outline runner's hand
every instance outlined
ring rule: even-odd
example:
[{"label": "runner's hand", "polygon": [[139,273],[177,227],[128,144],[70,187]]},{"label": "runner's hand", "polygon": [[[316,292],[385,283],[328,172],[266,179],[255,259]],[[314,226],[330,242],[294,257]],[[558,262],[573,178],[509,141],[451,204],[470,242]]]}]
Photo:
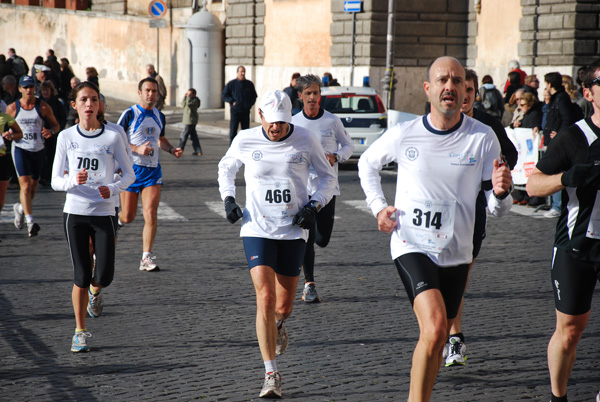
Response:
[{"label": "runner's hand", "polygon": [[308,204],[294,216],[292,221],[292,225],[296,225],[304,229],[309,229],[313,228],[316,219],[317,211],[312,205]]},{"label": "runner's hand", "polygon": [[234,197],[228,196],[224,201],[225,209],[226,213],[226,217],[229,222],[233,224],[243,216],[243,213],[241,209],[235,202]]},{"label": "runner's hand", "polygon": [[391,233],[397,226],[397,221],[390,218],[396,212],[396,208],[392,206],[388,206],[380,211],[377,216],[378,230],[387,233]]}]

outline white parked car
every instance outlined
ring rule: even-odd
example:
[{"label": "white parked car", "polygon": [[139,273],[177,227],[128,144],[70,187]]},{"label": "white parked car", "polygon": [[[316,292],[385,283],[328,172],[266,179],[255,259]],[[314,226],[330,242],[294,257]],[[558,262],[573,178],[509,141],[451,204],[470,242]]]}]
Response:
[{"label": "white parked car", "polygon": [[321,93],[321,107],[339,117],[353,141],[355,148],[352,157],[357,158],[378,138],[384,133],[387,128],[387,114],[381,98],[373,88],[367,87],[347,87],[335,86],[333,87],[323,87]]}]

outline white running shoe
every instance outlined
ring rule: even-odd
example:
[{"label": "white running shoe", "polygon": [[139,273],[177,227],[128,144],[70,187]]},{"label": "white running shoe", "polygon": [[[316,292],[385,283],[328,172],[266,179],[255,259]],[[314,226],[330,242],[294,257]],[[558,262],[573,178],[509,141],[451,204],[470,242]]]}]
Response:
[{"label": "white running shoe", "polygon": [[283,322],[282,322],[280,327],[278,328],[278,332],[276,346],[276,356],[279,356],[283,354],[286,350],[288,346],[289,340],[289,336],[286,329],[285,328]]},{"label": "white running shoe", "polygon": [[449,338],[449,346],[448,355],[446,359],[445,366],[447,367],[457,365],[465,365],[467,359],[466,350],[466,346],[459,337],[453,337],[455,336]]},{"label": "white running shoe", "polygon": [[160,269],[158,265],[153,262],[156,258],[156,256],[149,256],[141,259],[139,269],[142,271],[159,271]]},{"label": "white running shoe", "polygon": [[87,311],[91,317],[95,318],[100,316],[102,312],[104,303],[103,302],[103,295],[101,290],[94,296],[91,291],[88,290],[89,298],[88,306],[87,307]]},{"label": "white running shoe", "polygon": [[448,355],[450,347],[450,344],[448,342],[444,345],[443,354],[443,359],[446,359]]},{"label": "white running shoe", "polygon": [[281,375],[277,372],[273,372],[271,373],[267,373],[265,377],[262,389],[259,395],[260,398],[281,398]]},{"label": "white running shoe", "polygon": [[321,299],[318,295],[315,284],[313,283],[306,283],[303,290],[302,300],[308,303],[313,303],[322,301],[321,300]]},{"label": "white running shoe", "polygon": [[71,351],[76,353],[81,352],[88,352],[90,349],[86,339],[93,336],[87,331],[76,332],[72,339],[72,344]]},{"label": "white running shoe", "polygon": [[555,209],[551,209],[545,213],[544,214],[543,216],[547,218],[556,218],[560,216],[561,215],[560,211],[559,211]]},{"label": "white running shoe", "polygon": [[600,402],[600,391],[599,391],[596,397],[596,402]]},{"label": "white running shoe", "polygon": [[15,203],[13,206],[13,210],[15,215],[14,222],[15,227],[18,229],[23,229],[24,227],[24,212],[19,212],[20,203]]}]

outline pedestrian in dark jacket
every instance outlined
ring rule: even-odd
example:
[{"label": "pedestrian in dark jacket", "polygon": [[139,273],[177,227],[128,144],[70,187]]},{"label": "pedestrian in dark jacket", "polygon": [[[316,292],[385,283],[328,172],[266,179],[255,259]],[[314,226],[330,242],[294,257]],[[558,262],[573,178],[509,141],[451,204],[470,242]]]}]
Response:
[{"label": "pedestrian in dark jacket", "polygon": [[183,115],[182,122],[184,125],[184,129],[180,136],[179,146],[178,147],[184,150],[188,137],[191,138],[192,145],[194,149],[193,155],[197,156],[201,156],[203,155],[196,129],[196,125],[198,121],[198,109],[200,106],[200,100],[197,96],[196,90],[194,88],[190,88],[186,93],[183,102]]},{"label": "pedestrian in dark jacket", "polygon": [[237,134],[237,130],[240,123],[242,129],[248,129],[250,120],[250,111],[257,98],[257,94],[253,83],[245,78],[246,71],[244,66],[237,67],[237,77],[226,84],[222,94],[222,98],[224,102],[230,103],[231,107],[230,128],[230,144]]},{"label": "pedestrian in dark jacket", "polygon": [[548,145],[550,141],[557,133],[573,124],[584,117],[580,108],[572,102],[570,97],[566,92],[562,84],[562,75],[557,72],[551,72],[544,76],[546,87],[551,96],[548,113],[546,117],[546,126],[543,128],[544,132],[544,145]]}]

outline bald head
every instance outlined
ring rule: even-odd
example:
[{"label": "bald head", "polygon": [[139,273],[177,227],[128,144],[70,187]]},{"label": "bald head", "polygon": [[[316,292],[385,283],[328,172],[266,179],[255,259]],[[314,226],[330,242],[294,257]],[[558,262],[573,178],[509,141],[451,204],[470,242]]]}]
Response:
[{"label": "bald head", "polygon": [[431,114],[432,118],[443,120],[443,125],[451,124],[460,119],[460,110],[464,102],[466,90],[465,77],[465,69],[458,60],[452,57],[440,57],[431,64],[428,70],[428,81],[424,81],[424,88],[431,105]]}]

